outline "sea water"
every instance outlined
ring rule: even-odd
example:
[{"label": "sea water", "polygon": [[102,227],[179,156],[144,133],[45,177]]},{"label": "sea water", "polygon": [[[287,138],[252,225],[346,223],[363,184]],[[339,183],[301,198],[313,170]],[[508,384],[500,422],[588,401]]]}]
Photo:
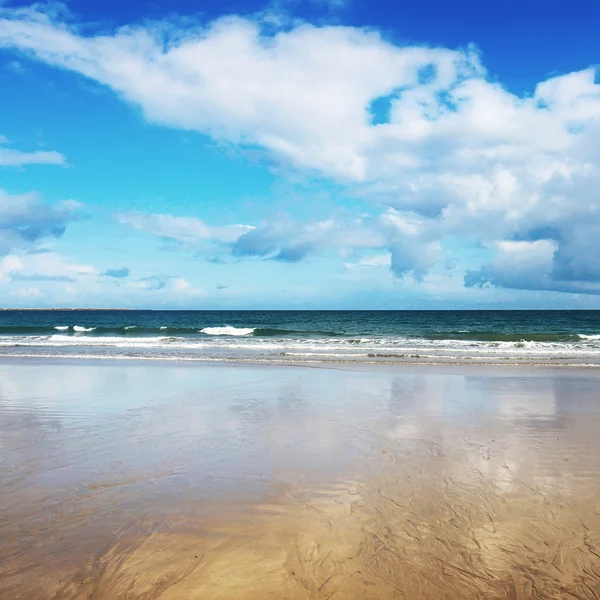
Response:
[{"label": "sea water", "polygon": [[149,359],[299,362],[362,362],[589,365],[600,365],[600,311],[179,311],[119,310],[0,310],[0,355]]}]

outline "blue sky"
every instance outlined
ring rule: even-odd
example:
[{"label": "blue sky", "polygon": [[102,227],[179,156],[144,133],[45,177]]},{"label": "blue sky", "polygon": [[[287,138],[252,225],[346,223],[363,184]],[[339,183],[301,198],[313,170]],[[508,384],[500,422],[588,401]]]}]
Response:
[{"label": "blue sky", "polygon": [[600,7],[596,2],[523,1],[393,3],[348,1],[206,2],[177,1],[29,3],[0,1],[0,307],[79,306],[161,308],[600,308],[600,87],[596,70],[600,47],[597,29]]}]

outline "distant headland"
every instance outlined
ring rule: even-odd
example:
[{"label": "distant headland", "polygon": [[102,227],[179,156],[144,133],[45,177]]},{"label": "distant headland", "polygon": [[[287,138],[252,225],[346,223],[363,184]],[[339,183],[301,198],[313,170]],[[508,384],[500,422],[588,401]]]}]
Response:
[{"label": "distant headland", "polygon": [[57,307],[55,308],[0,308],[0,312],[5,311],[123,311],[146,310],[153,310],[151,309],[143,309],[121,308],[81,308]]}]

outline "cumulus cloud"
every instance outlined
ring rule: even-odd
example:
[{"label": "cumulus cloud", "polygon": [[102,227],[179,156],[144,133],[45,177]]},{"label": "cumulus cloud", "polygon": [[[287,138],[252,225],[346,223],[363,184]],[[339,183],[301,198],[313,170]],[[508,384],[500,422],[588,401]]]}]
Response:
[{"label": "cumulus cloud", "polygon": [[33,248],[38,241],[45,238],[60,238],[64,233],[68,223],[78,218],[78,210],[80,205],[72,200],[68,200],[53,204],[47,203],[36,194],[32,193],[19,195],[11,195],[0,189],[0,255],[8,254],[12,250],[16,248]]},{"label": "cumulus cloud", "polygon": [[312,168],[352,180],[364,179],[369,169],[369,154],[378,137],[370,126],[369,105],[374,98],[393,93],[396,89],[418,86],[423,68],[430,68],[435,73],[428,84],[431,94],[481,69],[476,53],[418,47],[397,47],[386,42],[375,32],[346,27],[315,27],[305,24],[267,34],[259,18],[224,17],[206,25],[199,24],[180,31],[172,22],[118,29],[113,35],[84,36],[64,23],[56,23],[48,15],[32,10],[5,10],[0,23],[0,46],[17,48],[45,62],[74,71],[109,86],[129,101],[141,107],[146,117],[156,123],[207,133],[218,139],[263,147],[298,166]]},{"label": "cumulus cloud", "polygon": [[294,263],[315,255],[332,252],[342,255],[357,254],[370,250],[386,250],[387,254],[380,254],[370,258],[363,258],[354,263],[346,263],[346,268],[387,265],[398,278],[410,273],[419,282],[430,268],[440,259],[443,252],[440,244],[425,227],[424,220],[415,214],[390,208],[380,215],[349,218],[333,217],[324,220],[301,223],[284,216],[272,219],[241,235],[231,247],[231,254],[237,258],[257,257],[263,259]]},{"label": "cumulus cloud", "polygon": [[438,262],[442,255],[442,249],[439,241],[431,239],[432,233],[426,226],[425,220],[416,215],[409,213],[402,213],[391,208],[386,214],[382,215],[381,222],[388,240],[391,253],[390,267],[396,276],[403,277],[411,271],[416,281],[421,281],[429,269]]},{"label": "cumulus cloud", "polygon": [[[118,216],[119,222],[164,239],[175,242],[184,248],[198,251],[205,242],[219,243],[217,247],[211,246],[207,255],[210,262],[225,262],[228,258],[241,259],[256,258],[291,263],[299,262],[312,256],[330,252],[345,255],[371,249],[388,251],[387,263],[399,278],[411,271],[416,280],[421,280],[428,268],[435,263],[441,251],[440,242],[429,240],[421,218],[411,213],[389,209],[381,215],[346,218],[336,216],[317,221],[299,222],[282,213],[256,226],[245,225],[211,226],[196,218],[190,217],[175,217],[170,215],[137,213]],[[167,285],[168,276],[153,276],[141,282],[148,289],[162,289]]]},{"label": "cumulus cloud", "polygon": [[492,261],[478,270],[467,271],[464,284],[468,287],[501,287],[511,289],[548,291],[557,291],[578,294],[600,294],[600,282],[586,281],[579,281],[567,278],[561,279],[556,277],[554,258],[558,246],[555,242],[546,240],[524,241],[497,242],[496,247],[496,253]]},{"label": "cumulus cloud", "polygon": [[232,255],[239,258],[250,257],[257,257],[285,262],[297,262],[313,254],[329,250],[377,247],[385,243],[382,235],[361,219],[346,220],[333,218],[305,223],[299,223],[286,216],[280,216],[269,220],[239,237],[232,246]]},{"label": "cumulus cloud", "polygon": [[[506,277],[511,269],[507,259],[526,243],[545,250],[545,277],[529,280],[540,289],[593,293],[600,278],[600,222],[598,190],[600,181],[600,88],[593,68],[549,78],[526,95],[515,95],[487,76],[477,51],[393,45],[371,30],[292,23],[280,28],[259,18],[225,17],[212,22],[181,25],[168,22],[131,26],[101,35],[90,35],[33,9],[5,10],[0,19],[0,47],[12,48],[51,65],[72,70],[109,87],[127,101],[138,106],[149,121],[171,127],[202,132],[222,141],[260,148],[287,165],[345,183],[349,192],[391,208],[372,229],[383,241],[368,247],[388,249],[391,268],[398,277],[412,271],[417,280],[442,259],[444,239],[462,239],[494,249],[496,257],[486,266],[467,274],[466,285],[516,286],[517,281]],[[184,245],[210,239],[232,245],[236,257],[254,256],[294,262],[323,249],[342,246],[304,225],[295,230],[291,225],[271,221],[253,229],[216,232],[198,220],[162,215],[128,215],[121,221]]]},{"label": "cumulus cloud", "polygon": [[425,220],[413,213],[391,208],[377,216],[364,216],[350,219],[334,218],[301,224],[290,219],[282,218],[271,220],[239,237],[231,249],[234,257],[257,257],[285,262],[297,262],[311,255],[331,251],[341,254],[359,253],[365,250],[387,250],[387,254],[377,256],[374,263],[369,265],[368,258],[349,265],[357,266],[378,266],[383,260],[400,279],[410,272],[418,282],[422,279],[429,269],[441,259],[443,252],[441,245],[426,226]]},{"label": "cumulus cloud", "polygon": [[[18,167],[35,164],[40,164],[66,166],[67,164],[66,158],[60,153],[55,151],[39,151],[25,152],[10,148],[0,146],[0,167]],[[9,140],[4,136],[0,136],[0,144],[8,144]]]},{"label": "cumulus cloud", "polygon": [[[255,226],[237,225],[213,227],[196,218],[139,213],[118,216],[120,222],[161,238],[176,242],[181,248],[204,252],[210,262],[221,263],[234,259],[257,259],[293,263],[326,253],[333,253],[345,257],[370,250],[385,250],[388,265],[396,276],[401,278],[410,273],[416,281],[421,281],[426,273],[443,255],[441,244],[434,238],[434,234],[426,227],[425,220],[415,213],[390,208],[382,214],[351,217],[334,216],[321,220],[301,222],[281,213]],[[166,279],[153,277],[143,284],[150,289],[160,289],[166,285]],[[218,244],[210,246],[201,246],[208,241]],[[355,263],[364,267],[368,263]]]}]

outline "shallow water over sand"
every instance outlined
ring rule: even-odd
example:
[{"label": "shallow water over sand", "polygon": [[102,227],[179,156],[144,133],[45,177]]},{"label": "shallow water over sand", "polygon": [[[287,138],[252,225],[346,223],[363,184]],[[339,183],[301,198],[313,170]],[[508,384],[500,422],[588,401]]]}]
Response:
[{"label": "shallow water over sand", "polygon": [[0,598],[53,599],[208,598],[358,598],[454,599],[487,598],[599,598],[600,592],[600,457],[597,433],[600,429],[600,372],[576,370],[378,367],[329,368],[148,363],[28,361],[0,363]]}]

